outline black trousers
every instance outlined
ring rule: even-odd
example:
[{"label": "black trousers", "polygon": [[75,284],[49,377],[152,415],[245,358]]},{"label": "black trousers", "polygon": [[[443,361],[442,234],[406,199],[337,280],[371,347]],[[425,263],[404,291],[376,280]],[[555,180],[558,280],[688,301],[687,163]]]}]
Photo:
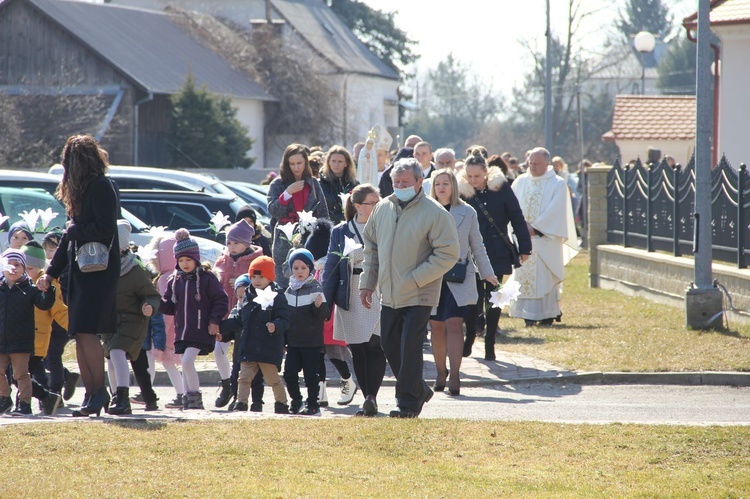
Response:
[{"label": "black trousers", "polygon": [[379,336],[373,335],[367,343],[352,344],[348,345],[352,353],[352,358],[353,366],[358,383],[365,397],[370,396],[376,397],[382,384],[386,368],[386,358],[381,345],[381,341]]},{"label": "black trousers", "polygon": [[393,373],[396,378],[396,397],[399,409],[418,411],[420,401],[425,391],[430,389],[423,378],[423,344],[426,337],[426,330],[431,310],[430,306],[413,306],[395,309],[390,307],[382,306],[381,315],[381,338],[383,350]]},{"label": "black trousers", "polygon": [[67,374],[62,361],[62,356],[66,345],[70,339],[67,334],[67,331],[60,326],[55,322],[53,322],[52,330],[47,355],[44,360],[44,364],[49,372],[49,390],[56,393],[61,393]]},{"label": "black trousers", "polygon": [[149,366],[148,356],[146,350],[141,349],[141,350],[136,360],[130,360],[130,362],[132,369],[141,393],[145,402],[157,401],[157,396],[153,389],[151,380],[151,376],[148,370]]},{"label": "black trousers", "polygon": [[302,400],[299,384],[299,371],[302,369],[308,396],[306,403],[311,408],[319,408],[318,398],[319,394],[319,371],[320,353],[321,347],[294,347],[288,346],[284,372],[284,378],[290,398],[294,401]]}]

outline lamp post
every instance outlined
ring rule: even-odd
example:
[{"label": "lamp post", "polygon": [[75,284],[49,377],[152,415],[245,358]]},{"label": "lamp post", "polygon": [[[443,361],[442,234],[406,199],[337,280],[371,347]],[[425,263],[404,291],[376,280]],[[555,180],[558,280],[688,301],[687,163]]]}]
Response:
[{"label": "lamp post", "polygon": [[654,51],[656,44],[656,40],[654,35],[647,31],[642,31],[635,35],[634,42],[634,47],[640,54],[642,70],[641,83],[641,95],[645,94],[645,55]]}]

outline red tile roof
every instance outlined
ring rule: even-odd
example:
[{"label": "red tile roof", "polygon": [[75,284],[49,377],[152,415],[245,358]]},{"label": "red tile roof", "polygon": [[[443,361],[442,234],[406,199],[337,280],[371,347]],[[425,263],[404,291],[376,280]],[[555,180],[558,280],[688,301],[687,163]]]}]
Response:
[{"label": "red tile roof", "polygon": [[602,139],[606,141],[617,140],[691,140],[695,138],[696,118],[696,100],[694,96],[655,96],[633,95],[618,95],[615,100],[615,104],[612,131],[603,135]]},{"label": "red tile roof", "polygon": [[[750,24],[750,0],[712,0],[711,5],[710,21],[712,25],[746,24]],[[697,12],[687,17],[683,20],[683,25],[692,27],[696,26]]]}]

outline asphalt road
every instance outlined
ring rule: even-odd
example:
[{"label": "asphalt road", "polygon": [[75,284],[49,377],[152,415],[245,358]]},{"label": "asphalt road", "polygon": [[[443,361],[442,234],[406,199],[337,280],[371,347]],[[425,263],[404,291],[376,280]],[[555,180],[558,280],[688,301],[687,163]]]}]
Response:
[{"label": "asphalt road", "polygon": [[[750,425],[750,387],[650,385],[568,385],[532,383],[483,387],[463,388],[460,396],[454,398],[446,393],[436,393],[430,402],[426,404],[421,417],[503,421],[532,421],[597,424],[620,423],[697,425]],[[213,407],[216,387],[203,388],[206,411],[186,411],[162,408],[165,402],[175,397],[173,388],[156,387],[162,409],[148,413],[142,410],[143,406],[133,405],[134,414],[128,418],[152,418],[164,420],[191,419],[227,419],[272,417],[273,400],[271,390],[265,389],[265,413],[231,413]],[[53,417],[12,418],[7,415],[0,417],[0,425],[37,421],[73,422],[81,419],[70,417],[70,411],[82,400],[83,390],[79,389],[69,405]],[[336,406],[339,393],[338,388],[328,387],[328,394],[331,406],[323,409],[323,418],[351,417],[363,400],[359,392],[350,406]],[[379,396],[381,417],[385,417],[395,406],[393,387],[383,387]],[[98,420],[118,418],[104,415]]]}]

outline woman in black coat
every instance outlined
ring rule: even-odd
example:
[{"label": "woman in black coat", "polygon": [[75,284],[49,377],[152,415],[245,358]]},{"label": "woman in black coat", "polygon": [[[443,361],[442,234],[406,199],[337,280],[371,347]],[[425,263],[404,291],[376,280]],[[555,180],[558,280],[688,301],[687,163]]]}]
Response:
[{"label": "woman in black coat", "polygon": [[320,184],[324,194],[329,214],[330,220],[336,225],[344,221],[344,207],[341,195],[351,193],[352,189],[359,184],[356,174],[356,169],[352,158],[347,149],[341,146],[332,146],[327,153],[325,163],[320,171]]},{"label": "woman in black coat", "polygon": [[[510,275],[513,269],[510,249],[500,236],[499,231],[507,232],[510,223],[517,240],[521,264],[527,259],[531,252],[531,240],[525,220],[517,198],[499,167],[487,167],[485,158],[477,149],[466,159],[464,168],[458,175],[459,190],[462,198],[475,209],[483,242],[495,274],[501,282],[504,275]],[[485,282],[479,294],[479,303],[486,311],[485,360],[495,360],[495,337],[500,315],[500,309],[492,307],[488,302],[493,286]],[[469,356],[476,333],[472,320],[467,322],[467,333],[464,349],[464,355]],[[488,219],[487,214],[493,219],[495,225]]]},{"label": "woman in black coat", "polygon": [[[73,415],[87,416],[99,412],[108,405],[109,395],[105,386],[104,355],[98,334],[114,334],[117,329],[116,293],[120,270],[119,248],[117,221],[120,209],[117,192],[105,174],[107,167],[107,154],[90,135],[75,135],[68,139],[63,150],[61,161],[64,171],[57,194],[66,209],[69,219],[65,232],[46,272],[36,283],[43,292],[49,287],[52,278],[58,278],[67,267],[69,271],[68,290],[69,333],[75,336],[77,360],[87,395],[83,407]],[[76,261],[75,251],[87,242],[101,242],[109,248],[107,268],[101,271],[82,273]]]}]

